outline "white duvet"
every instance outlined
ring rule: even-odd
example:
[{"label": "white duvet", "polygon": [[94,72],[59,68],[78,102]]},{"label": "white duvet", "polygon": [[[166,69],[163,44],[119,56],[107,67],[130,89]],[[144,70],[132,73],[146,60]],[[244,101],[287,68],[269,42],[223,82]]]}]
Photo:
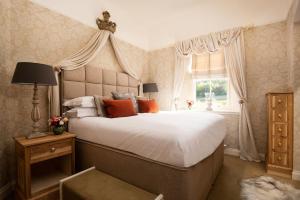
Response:
[{"label": "white duvet", "polygon": [[161,112],[154,114],[138,114],[137,116],[118,118],[89,117],[83,118],[74,118],[69,121],[69,131],[75,133],[79,139],[80,139],[108,146],[133,153],[141,156],[147,158],[164,163],[179,167],[188,167],[193,166],[213,153],[223,140],[225,136],[226,132],[225,124],[223,116],[206,112]]}]

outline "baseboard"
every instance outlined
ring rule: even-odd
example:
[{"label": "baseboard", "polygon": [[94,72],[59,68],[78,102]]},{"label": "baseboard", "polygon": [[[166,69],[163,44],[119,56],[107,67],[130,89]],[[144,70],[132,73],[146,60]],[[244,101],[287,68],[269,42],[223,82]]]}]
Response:
[{"label": "baseboard", "polygon": [[3,199],[13,192],[14,184],[16,183],[12,182],[10,182],[8,183],[2,187],[0,189],[0,199]]},{"label": "baseboard", "polygon": [[228,155],[235,156],[239,157],[240,155],[240,151],[238,149],[232,148],[225,148],[224,153],[224,154]]},{"label": "baseboard", "polygon": [[300,171],[293,170],[292,175],[292,179],[295,180],[300,181]]},{"label": "baseboard", "polygon": [[[225,148],[224,153],[224,154],[228,155],[235,156],[239,157],[240,155],[240,150],[233,148]],[[265,161],[265,154],[259,153],[259,158],[260,156],[261,161]]]}]

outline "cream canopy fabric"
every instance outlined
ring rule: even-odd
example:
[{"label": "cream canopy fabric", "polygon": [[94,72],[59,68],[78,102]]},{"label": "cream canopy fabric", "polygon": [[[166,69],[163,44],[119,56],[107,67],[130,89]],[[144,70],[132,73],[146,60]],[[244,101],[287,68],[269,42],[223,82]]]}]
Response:
[{"label": "cream canopy fabric", "polygon": [[[141,74],[139,74],[127,63],[127,59],[122,55],[120,48],[117,41],[114,36],[110,31],[104,30],[99,30],[82,49],[70,56],[64,59],[55,65],[54,66],[56,70],[56,77],[58,80],[58,73],[62,70],[74,70],[83,67],[89,63],[89,62],[95,58],[104,46],[108,39],[110,39],[113,48],[117,59],[122,69],[131,76],[136,79],[140,81],[141,85]],[[59,85],[49,88],[49,96],[50,106],[49,110],[51,115],[60,115],[60,106]],[[140,95],[142,92],[140,86]]]},{"label": "cream canopy fabric", "polygon": [[[174,80],[173,102],[175,103],[181,92],[182,86],[184,81],[184,77],[183,73],[191,62],[191,54],[200,54],[206,52],[214,52],[220,49],[224,49],[225,61],[225,66],[233,86],[240,99],[241,109],[239,125],[239,136],[240,158],[252,161],[260,161],[256,147],[251,124],[247,106],[247,91],[245,73],[245,59],[243,37],[242,28],[237,28],[232,30],[216,33],[212,33],[208,35],[180,42],[175,46],[176,50],[176,58]],[[190,62],[186,62],[188,58]]]}]

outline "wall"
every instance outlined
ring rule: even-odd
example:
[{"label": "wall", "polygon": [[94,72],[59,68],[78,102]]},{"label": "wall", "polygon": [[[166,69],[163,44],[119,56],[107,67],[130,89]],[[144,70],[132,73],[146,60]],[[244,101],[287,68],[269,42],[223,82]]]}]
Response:
[{"label": "wall", "polygon": [[171,105],[172,94],[173,82],[174,73],[175,59],[175,48],[173,47],[169,47],[162,49],[158,50],[149,52],[149,68],[150,80],[158,84],[158,88],[159,92],[155,95],[155,97],[159,103],[161,111],[162,110],[169,110]]},{"label": "wall", "polygon": [[263,153],[266,151],[267,131],[266,101],[265,94],[269,92],[273,92],[284,91],[288,89],[288,80],[289,70],[287,62],[287,50],[286,23],[282,22],[265,26],[257,27],[245,33],[245,42],[246,60],[247,66],[246,70],[247,76],[248,102],[251,120],[259,153]]},{"label": "wall", "polygon": [[[265,153],[266,149],[267,128],[266,119],[266,104],[265,93],[272,91],[279,91],[288,89],[288,80],[289,68],[287,67],[286,26],[285,22],[256,27],[245,32],[245,42],[246,60],[247,68],[246,72],[249,108],[255,137],[259,153]],[[166,110],[171,103],[172,87],[173,81],[175,52],[174,47],[171,47],[154,51],[149,53],[149,66],[151,73],[150,77],[156,82],[157,82],[160,90],[158,100],[161,106]],[[224,115],[228,125],[228,134],[225,141],[230,148],[238,148],[238,115],[226,114]],[[191,83],[189,76],[187,74],[181,98],[180,96],[182,102],[191,96],[188,96]]]},{"label": "wall", "polygon": [[[96,31],[96,30],[56,13],[32,3],[27,0],[0,0],[0,24],[1,28],[0,47],[0,93],[0,173],[0,188],[14,178],[14,151],[13,136],[27,135],[31,130],[31,123],[30,114],[32,106],[31,102],[33,91],[32,86],[14,85],[10,84],[11,79],[17,62],[22,61],[33,61],[52,65],[81,48]],[[143,73],[143,79],[147,80],[149,75],[147,69],[148,53],[123,41],[120,41],[120,47],[131,65],[141,73]],[[114,70],[121,71],[120,67],[117,62],[110,43],[107,43],[96,59],[91,63],[94,65]],[[39,87],[42,131],[47,129],[47,87]]]},{"label": "wall", "polygon": [[294,78],[295,76],[294,83],[294,170],[297,171],[298,176],[297,179],[300,180],[300,78],[299,80],[300,74],[300,23],[296,23],[294,27],[294,56],[295,57],[293,65],[294,69]]},{"label": "wall", "polygon": [[300,5],[300,0],[295,0],[292,5],[289,12],[287,21],[288,39],[287,48],[288,46],[288,58],[290,70],[290,80],[289,82],[294,92],[294,149],[293,178],[300,180],[300,125],[299,127],[300,121],[300,78],[299,80],[300,74],[300,22],[296,23],[295,20],[295,16],[300,13],[299,7]]}]

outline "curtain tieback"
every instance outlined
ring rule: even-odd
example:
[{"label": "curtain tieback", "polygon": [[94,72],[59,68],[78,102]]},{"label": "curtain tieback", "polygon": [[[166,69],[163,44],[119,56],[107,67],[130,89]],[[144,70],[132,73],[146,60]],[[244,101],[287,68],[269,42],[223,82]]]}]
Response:
[{"label": "curtain tieback", "polygon": [[247,103],[247,99],[245,98],[240,98],[239,103],[240,104],[242,104]]},{"label": "curtain tieback", "polygon": [[55,69],[53,70],[60,73],[62,70],[60,69],[62,68],[56,65],[55,64],[53,68]]}]

